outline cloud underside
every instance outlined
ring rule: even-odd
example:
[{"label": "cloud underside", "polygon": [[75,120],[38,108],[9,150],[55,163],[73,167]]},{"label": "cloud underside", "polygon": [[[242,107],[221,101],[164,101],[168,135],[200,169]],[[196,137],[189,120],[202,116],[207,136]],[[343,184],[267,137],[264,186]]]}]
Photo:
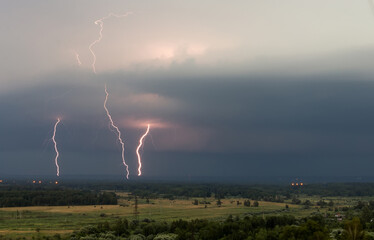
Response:
[{"label": "cloud underside", "polygon": [[[79,81],[83,77],[78,73],[46,76],[42,83],[1,96],[0,111],[4,114],[0,120],[0,152],[4,169],[9,166],[14,173],[30,171],[48,173],[53,167],[50,137],[55,118],[62,117],[62,123],[57,132],[62,162],[66,163],[65,170],[72,173],[76,172],[74,164],[87,173],[112,172],[121,173],[119,147],[113,132],[109,130],[108,122],[103,107],[105,82],[110,93],[108,106],[114,120],[123,132],[126,148],[126,156],[132,168],[136,169],[135,147],[147,123],[151,124],[151,136],[146,141],[144,149],[145,169],[152,175],[193,171],[197,175],[234,174],[246,174],[243,169],[257,169],[257,174],[274,172],[261,168],[261,163],[277,167],[281,173],[290,174],[313,162],[317,165],[309,169],[316,174],[329,172],[317,170],[323,165],[331,169],[340,163],[349,176],[349,172],[345,167],[351,161],[367,165],[373,155],[374,130],[372,126],[374,121],[374,82],[360,74],[328,74],[309,76],[287,77],[283,75],[249,75],[238,77],[217,76],[200,78],[184,76],[161,77],[143,76],[130,77],[122,73],[105,74],[91,80]],[[197,170],[193,170],[197,162],[202,167]],[[354,172],[365,172],[365,166]],[[13,164],[19,160],[23,165]]]}]

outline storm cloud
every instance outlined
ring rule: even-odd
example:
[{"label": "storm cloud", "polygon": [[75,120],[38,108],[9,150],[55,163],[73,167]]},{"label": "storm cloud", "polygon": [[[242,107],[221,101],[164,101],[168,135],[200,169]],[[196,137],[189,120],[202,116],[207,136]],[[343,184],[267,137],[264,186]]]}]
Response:
[{"label": "storm cloud", "polygon": [[[62,123],[57,136],[60,145],[62,172],[66,174],[121,174],[119,147],[113,134],[109,129],[103,105],[105,95],[103,87],[106,82],[110,93],[108,105],[115,121],[123,132],[126,145],[126,155],[133,173],[136,167],[135,146],[148,121],[155,126],[151,128],[152,139],[147,139],[144,149],[144,172],[150,176],[188,174],[204,176],[265,175],[273,174],[284,175],[336,175],[336,170],[347,175],[369,174],[372,166],[374,131],[373,125],[374,119],[374,82],[367,77],[356,74],[318,74],[300,77],[269,74],[255,74],[232,78],[217,76],[198,78],[185,76],[161,75],[128,76],[124,73],[105,74],[88,79],[77,73],[63,74],[45,76],[42,84],[1,96],[0,111],[6,114],[0,120],[1,132],[0,145],[2,173],[27,174],[47,174],[53,170],[53,150],[49,139],[56,116],[62,116]],[[351,169],[350,164],[357,166]]]},{"label": "storm cloud", "polygon": [[[203,1],[176,2],[164,0],[150,3],[139,1],[66,1],[62,3],[39,0],[32,3],[25,1],[4,1],[0,3],[1,36],[0,53],[0,175],[53,175],[55,171],[53,147],[51,141],[53,125],[59,116],[62,120],[56,135],[60,151],[61,176],[74,175],[99,175],[124,176],[124,170],[116,137],[110,129],[103,105],[105,96],[104,85],[107,84],[109,93],[108,108],[124,136],[126,157],[133,179],[137,166],[135,148],[148,123],[152,126],[143,149],[143,173],[145,177],[232,177],[273,176],[372,176],[374,131],[374,85],[372,64],[374,60],[374,20],[368,3],[343,0],[324,1],[288,0],[280,4],[270,0],[229,2]],[[92,55],[88,47],[99,35],[99,29],[94,21],[113,12],[120,14],[130,11],[135,13],[125,18],[109,18],[104,20],[103,40],[95,46],[97,75],[92,72]],[[75,54],[79,54],[82,65],[78,64]]]}]

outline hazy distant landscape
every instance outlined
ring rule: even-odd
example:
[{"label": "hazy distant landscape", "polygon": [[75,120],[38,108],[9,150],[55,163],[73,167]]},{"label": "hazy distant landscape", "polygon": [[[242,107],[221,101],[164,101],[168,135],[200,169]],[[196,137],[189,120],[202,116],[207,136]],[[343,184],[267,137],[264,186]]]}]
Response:
[{"label": "hazy distant landscape", "polygon": [[120,182],[86,180],[84,184],[72,180],[66,183],[47,181],[38,182],[19,180],[11,183],[3,182],[0,186],[0,234],[2,239],[34,238],[41,239],[94,239],[98,238],[115,239],[291,239],[316,239],[352,239],[348,232],[353,229],[363,239],[370,239],[374,237],[374,224],[372,223],[374,206],[374,183],[345,183],[305,184],[301,182],[280,185],[203,183],[171,182],[129,182],[125,184]]}]

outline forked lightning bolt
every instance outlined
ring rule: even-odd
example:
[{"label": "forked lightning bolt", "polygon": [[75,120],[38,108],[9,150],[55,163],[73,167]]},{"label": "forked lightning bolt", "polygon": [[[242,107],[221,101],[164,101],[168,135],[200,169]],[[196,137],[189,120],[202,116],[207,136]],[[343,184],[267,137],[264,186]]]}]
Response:
[{"label": "forked lightning bolt", "polygon": [[139,144],[136,150],[136,155],[137,153],[139,167],[138,168],[138,176],[141,176],[142,172],[141,171],[142,164],[141,160],[141,156],[139,152],[140,148],[142,147],[144,138],[146,137],[148,133],[150,128],[150,124],[147,125],[147,129],[146,131],[142,136],[139,141]]},{"label": "forked lightning bolt", "polygon": [[93,56],[93,60],[92,67],[94,73],[96,74],[96,65],[95,67],[96,61],[96,56],[92,48],[98,43],[100,42],[103,36],[102,34],[103,28],[104,20],[109,18],[112,17],[120,18],[125,17],[133,13],[129,12],[123,15],[118,15],[113,13],[109,13],[109,15],[100,19],[96,20],[94,23],[100,27],[99,36],[99,38],[97,39],[89,45],[89,50]]},{"label": "forked lightning bolt", "polygon": [[59,152],[57,147],[57,143],[55,139],[56,135],[56,131],[57,127],[60,122],[60,118],[57,118],[57,122],[55,123],[54,128],[52,139],[52,140],[54,143],[54,147],[56,154],[55,159],[55,163],[57,170],[57,176],[59,176],[59,166],[58,162]]},{"label": "forked lightning bolt", "polygon": [[104,108],[108,117],[110,122],[110,126],[116,130],[116,134],[121,145],[122,151],[122,161],[126,168],[126,172],[127,172],[126,177],[128,180],[129,176],[129,171],[128,166],[125,161],[124,154],[124,143],[121,137],[121,133],[119,129],[114,123],[110,114],[106,106],[107,101],[108,99],[109,93],[108,93],[106,85],[105,86],[105,91],[106,95],[104,103]]}]

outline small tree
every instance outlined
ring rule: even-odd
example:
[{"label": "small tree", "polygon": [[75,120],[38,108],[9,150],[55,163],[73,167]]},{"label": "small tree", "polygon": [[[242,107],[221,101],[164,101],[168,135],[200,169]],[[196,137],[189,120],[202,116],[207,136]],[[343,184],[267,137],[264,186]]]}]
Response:
[{"label": "small tree", "polygon": [[345,240],[350,240],[348,239],[357,240],[363,240],[365,237],[365,233],[363,230],[363,228],[359,218],[355,217],[350,221],[345,222],[344,231],[342,235],[342,239]]},{"label": "small tree", "polygon": [[328,204],[322,199],[316,203],[316,205],[321,207],[322,208],[323,208]]},{"label": "small tree", "polygon": [[301,204],[301,200],[296,198],[295,196],[292,200],[292,203],[295,204]]},{"label": "small tree", "polygon": [[254,201],[253,206],[254,207],[259,207],[259,202],[258,201]]}]

